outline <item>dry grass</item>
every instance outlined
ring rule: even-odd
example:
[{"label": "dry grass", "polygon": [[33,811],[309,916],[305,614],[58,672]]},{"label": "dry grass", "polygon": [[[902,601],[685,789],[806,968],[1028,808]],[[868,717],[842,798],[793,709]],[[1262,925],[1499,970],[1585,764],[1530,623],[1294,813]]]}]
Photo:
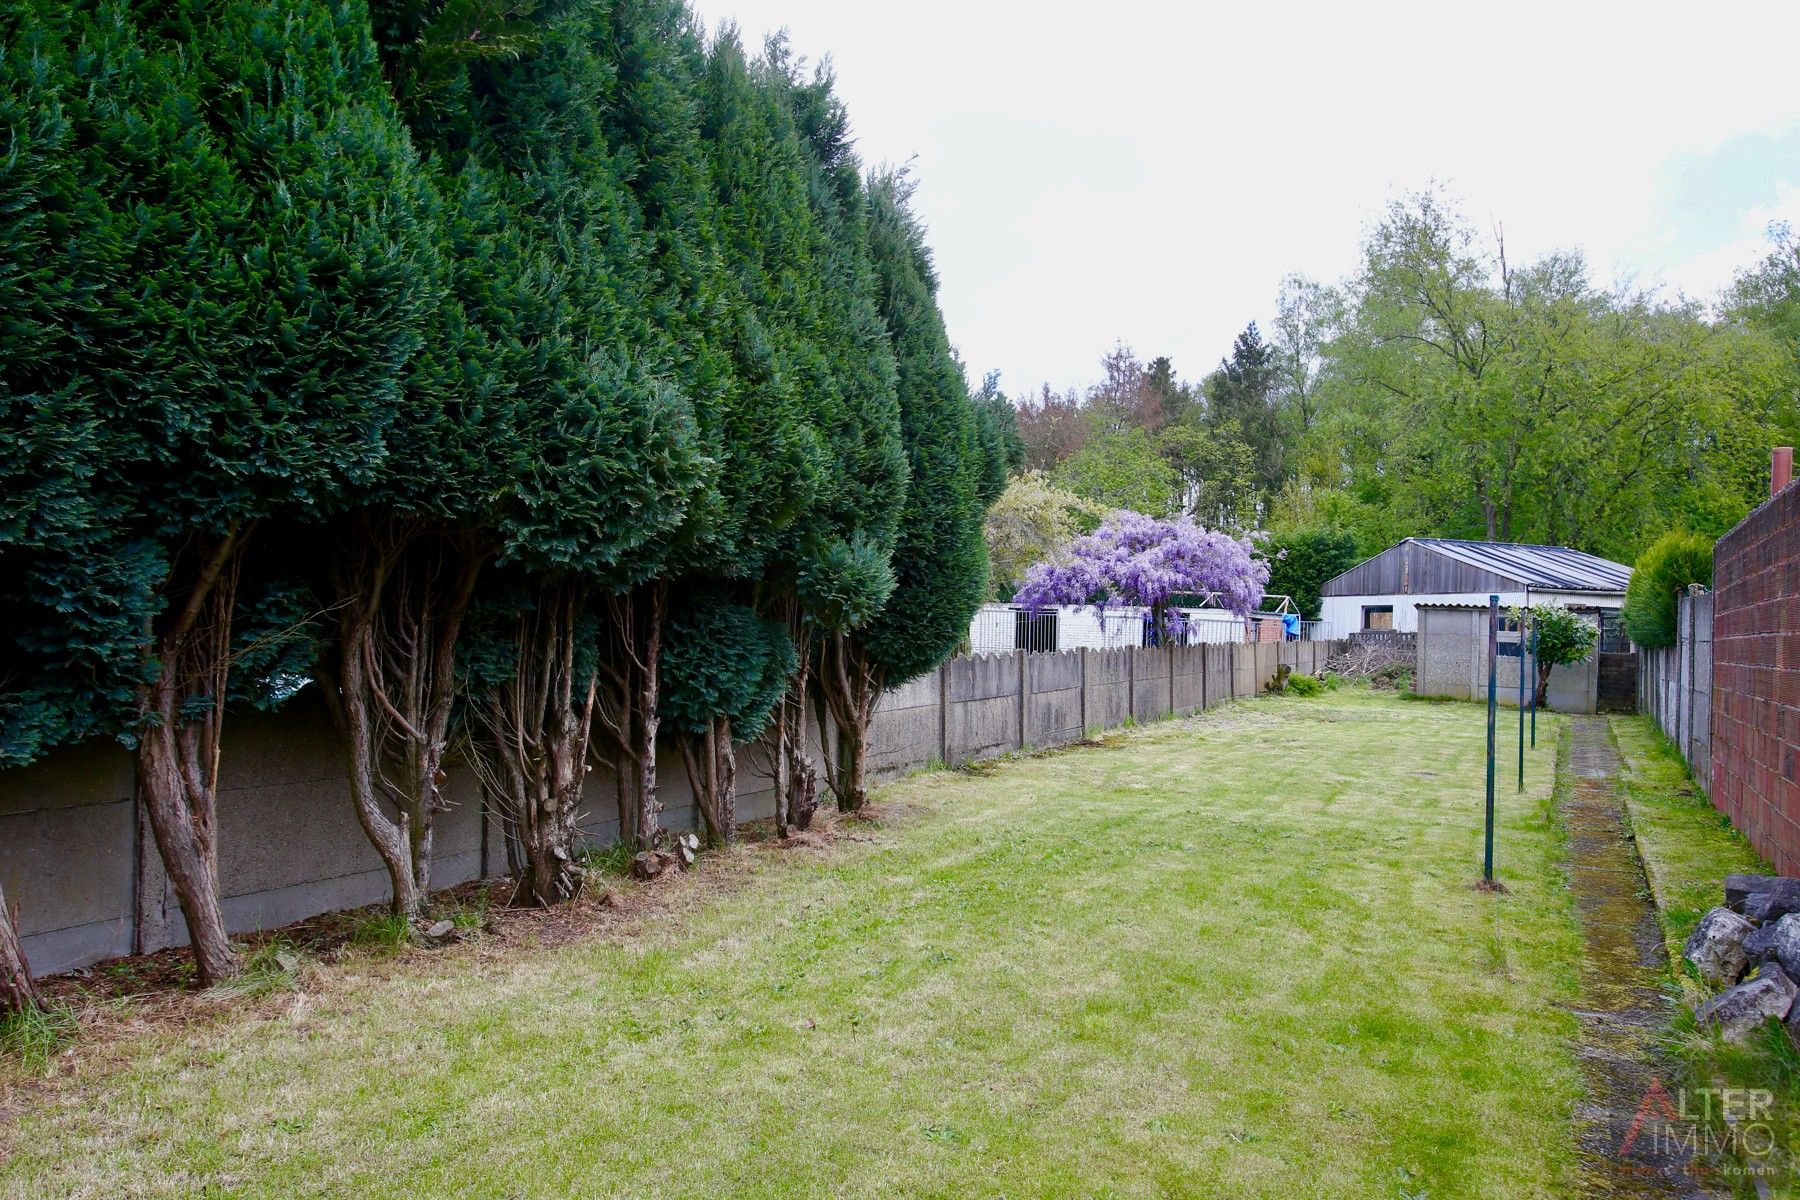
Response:
[{"label": "dry grass", "polygon": [[1580,943],[1559,872],[1560,837],[1548,813],[1550,740],[1532,759],[1533,790],[1502,793],[1501,896],[1478,893],[1481,711],[1344,692],[1317,699],[1269,700],[1137,731],[1108,746],[1021,759],[981,773],[930,772],[885,789],[886,820],[846,823],[814,846],[744,848],[576,930],[507,931],[440,954],[350,955],[208,1021],[145,1028],[85,1048],[0,1129],[0,1194],[16,1196],[1385,1196],[1565,1196],[1573,1185],[1570,1112],[1580,1084],[1568,1049]]}]

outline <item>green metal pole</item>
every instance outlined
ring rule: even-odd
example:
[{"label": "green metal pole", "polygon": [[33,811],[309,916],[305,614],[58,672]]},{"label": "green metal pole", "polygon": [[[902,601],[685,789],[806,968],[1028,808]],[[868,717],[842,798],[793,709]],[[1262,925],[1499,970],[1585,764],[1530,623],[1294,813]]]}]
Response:
[{"label": "green metal pole", "polygon": [[1484,880],[1491,883],[1493,878],[1497,701],[1497,654],[1498,594],[1490,595],[1490,619],[1487,658],[1488,672],[1488,688],[1486,789],[1484,864]]},{"label": "green metal pole", "polygon": [[1531,633],[1530,674],[1531,679],[1530,694],[1530,744],[1535,749],[1536,739],[1536,710],[1538,635],[1534,626]]},{"label": "green metal pole", "polygon": [[1519,618],[1517,657],[1519,677],[1518,708],[1518,767],[1517,790],[1522,792],[1524,785],[1525,744],[1526,734],[1526,655],[1525,632],[1526,619],[1522,610]]}]

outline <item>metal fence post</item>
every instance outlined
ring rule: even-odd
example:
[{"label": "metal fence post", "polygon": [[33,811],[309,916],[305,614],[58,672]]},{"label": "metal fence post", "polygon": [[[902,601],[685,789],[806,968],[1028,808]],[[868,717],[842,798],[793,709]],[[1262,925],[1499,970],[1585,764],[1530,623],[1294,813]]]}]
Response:
[{"label": "metal fence post", "polygon": [[1488,686],[1486,792],[1484,856],[1483,879],[1491,884],[1493,878],[1493,856],[1495,797],[1495,762],[1497,699],[1497,633],[1499,596],[1493,593],[1490,597],[1489,612],[1490,619],[1487,655],[1488,671]]},{"label": "metal fence post", "polygon": [[1524,784],[1525,741],[1526,735],[1526,637],[1525,632],[1526,618],[1521,610],[1518,632],[1517,662],[1519,677],[1518,706],[1518,756],[1517,789],[1522,792]]}]

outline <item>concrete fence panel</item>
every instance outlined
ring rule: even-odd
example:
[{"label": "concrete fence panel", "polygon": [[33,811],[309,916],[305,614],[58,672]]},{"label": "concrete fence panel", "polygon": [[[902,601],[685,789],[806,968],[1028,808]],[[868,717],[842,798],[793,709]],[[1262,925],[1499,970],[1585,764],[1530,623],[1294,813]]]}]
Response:
[{"label": "concrete fence panel", "polygon": [[1161,719],[1169,715],[1171,710],[1171,661],[1169,647],[1152,647],[1136,653],[1132,685],[1131,715],[1140,723]]},{"label": "concrete fence panel", "polygon": [[1082,657],[1080,651],[1026,656],[1027,678],[1025,744],[1038,747],[1055,746],[1078,740],[1084,735],[1082,705]]},{"label": "concrete fence panel", "polygon": [[1205,705],[1205,674],[1207,645],[1189,645],[1174,647],[1174,674],[1172,694],[1175,714],[1185,716],[1200,711]]},{"label": "concrete fence panel", "polygon": [[1132,687],[1134,656],[1139,652],[1128,648],[1087,651],[1088,692],[1087,721],[1089,727],[1105,729],[1119,727],[1131,715]]},{"label": "concrete fence panel", "polygon": [[944,752],[941,703],[944,665],[931,672],[886,693],[879,702],[871,724],[867,765],[870,774],[877,778],[890,777],[941,757]]},{"label": "concrete fence panel", "polygon": [[945,761],[952,765],[973,761],[1021,748],[1024,697],[1021,682],[1022,652],[955,658],[945,665],[948,675]]},{"label": "concrete fence panel", "polygon": [[[1219,644],[1186,647],[1124,648],[1030,655],[1015,653],[958,658],[885,694],[875,713],[868,751],[871,776],[886,778],[933,761],[968,762],[1030,745],[1049,746],[1079,739],[1087,729],[1117,728],[1131,716],[1147,721],[1257,695],[1279,661],[1305,664],[1329,653],[1329,645]],[[130,754],[113,744],[95,744],[59,752],[36,766],[0,772],[0,881],[17,909],[26,952],[39,972],[59,972],[103,958],[185,943],[185,927],[139,813]],[[221,872],[227,921],[236,933],[271,928],[323,912],[386,900],[387,877],[355,819],[344,780],[342,741],[321,707],[303,697],[281,715],[234,715],[226,737],[220,789]],[[452,808],[440,818],[431,884],[442,888],[508,870],[501,821],[485,810],[472,770],[453,764],[446,787]],[[740,746],[738,812],[743,820],[766,818],[775,809],[769,746]],[[678,747],[670,740],[657,755],[663,823],[682,830],[694,824],[692,791]],[[612,842],[619,829],[611,781],[602,768],[590,777],[580,829],[589,842]],[[813,757],[820,761],[835,739],[823,736],[809,711],[804,737]]]}]

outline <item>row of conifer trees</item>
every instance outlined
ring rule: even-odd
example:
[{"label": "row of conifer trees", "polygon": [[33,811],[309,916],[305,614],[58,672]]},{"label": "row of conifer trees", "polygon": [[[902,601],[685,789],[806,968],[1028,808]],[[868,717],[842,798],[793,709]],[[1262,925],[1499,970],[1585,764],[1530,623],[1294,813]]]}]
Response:
[{"label": "row of conifer trees", "polygon": [[[732,837],[737,745],[761,738],[783,828],[810,815],[815,783],[802,738],[809,703],[841,733],[827,782],[845,808],[863,803],[862,744],[877,696],[951,652],[986,586],[980,518],[1006,478],[1005,422],[973,404],[938,310],[934,273],[903,170],[863,171],[828,70],[807,71],[777,39],[750,56],[730,29],[709,38],[681,0],[6,0],[0,21],[0,765],[19,767],[64,744],[111,737],[133,748],[141,798],[208,984],[238,969],[220,910],[216,798],[226,714],[318,696],[343,731],[350,801],[391,877],[395,911],[415,915],[426,896],[448,762],[470,761],[507,827],[526,895],[545,904],[574,894],[577,815],[615,801],[622,838],[647,845],[658,833],[657,739],[679,743],[710,839]],[[611,774],[615,796],[584,794],[584,780]]]}]

